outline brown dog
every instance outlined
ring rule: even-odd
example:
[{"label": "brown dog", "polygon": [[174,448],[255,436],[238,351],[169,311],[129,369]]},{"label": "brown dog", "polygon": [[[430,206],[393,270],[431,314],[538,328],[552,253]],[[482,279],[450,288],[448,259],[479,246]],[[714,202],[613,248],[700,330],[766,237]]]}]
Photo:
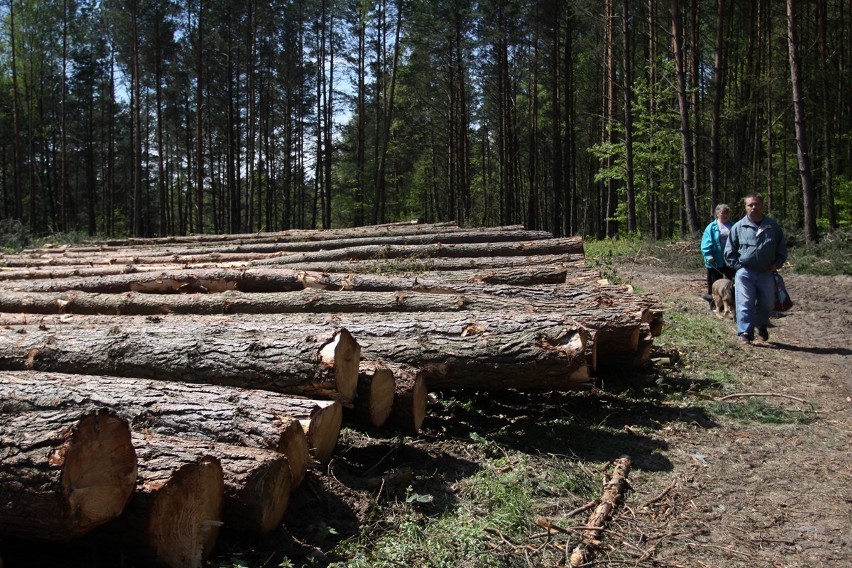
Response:
[{"label": "brown dog", "polygon": [[719,318],[725,317],[725,313],[733,317],[734,298],[733,289],[733,283],[730,279],[722,278],[715,281],[712,286],[712,294],[716,309],[716,316]]}]

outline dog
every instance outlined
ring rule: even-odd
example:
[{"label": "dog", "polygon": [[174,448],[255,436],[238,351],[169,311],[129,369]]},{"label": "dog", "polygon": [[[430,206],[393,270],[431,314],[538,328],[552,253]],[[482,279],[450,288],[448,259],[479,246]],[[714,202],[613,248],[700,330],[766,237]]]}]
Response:
[{"label": "dog", "polygon": [[716,316],[721,319],[727,315],[734,318],[734,296],[733,281],[727,278],[722,278],[715,281],[712,286],[712,295],[714,303],[716,307]]}]

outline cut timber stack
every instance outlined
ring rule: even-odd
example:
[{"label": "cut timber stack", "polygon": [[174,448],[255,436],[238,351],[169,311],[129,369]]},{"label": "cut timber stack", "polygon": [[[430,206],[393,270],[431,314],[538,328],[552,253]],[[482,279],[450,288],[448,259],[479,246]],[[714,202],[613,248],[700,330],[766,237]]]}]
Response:
[{"label": "cut timber stack", "polygon": [[[0,408],[15,408],[22,436],[43,436],[32,416],[63,418],[66,431],[83,428],[73,421],[105,416],[128,429],[125,443],[139,461],[135,497],[116,490],[112,505],[87,514],[79,526],[58,515],[28,520],[38,529],[17,526],[0,516],[0,537],[63,540],[89,533],[135,542],[141,556],[171,566],[198,566],[211,551],[220,527],[267,535],[279,525],[290,500],[311,465],[330,460],[344,419],[354,427],[391,427],[417,433],[426,417],[428,390],[583,389],[594,384],[596,372],[606,367],[623,369],[645,364],[663,322],[659,299],[602,281],[599,272],[586,267],[582,238],[562,238],[516,226],[469,229],[452,224],[398,223],[347,229],[93,241],[83,246],[34,249],[0,257]],[[0,495],[27,484],[31,473],[4,467],[0,477]],[[62,496],[63,486],[56,480],[38,485]],[[185,526],[168,525],[172,517],[184,516]]]}]

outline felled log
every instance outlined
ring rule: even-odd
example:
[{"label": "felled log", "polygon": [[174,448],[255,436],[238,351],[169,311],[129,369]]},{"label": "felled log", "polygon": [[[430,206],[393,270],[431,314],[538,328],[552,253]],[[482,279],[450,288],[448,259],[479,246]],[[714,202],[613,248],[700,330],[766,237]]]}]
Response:
[{"label": "felled log", "polygon": [[0,423],[0,538],[9,537],[33,540],[62,542],[78,537],[116,517],[122,512],[133,494],[137,478],[137,455],[132,442],[128,423],[109,411],[102,409],[91,409],[84,411],[74,408],[43,411],[23,409],[12,400],[5,400],[0,403],[3,417]]},{"label": "felled log", "polygon": [[[371,314],[284,314],[253,316],[222,316],[188,317],[174,315],[153,324],[143,317],[123,316],[121,323],[141,336],[177,334],[192,327],[194,336],[208,338],[214,335],[211,331],[227,324],[230,335],[245,337],[275,337],[302,325],[344,326],[358,336],[364,359],[409,364],[424,374],[429,389],[454,388],[505,389],[570,389],[587,387],[590,373],[584,352],[589,333],[585,326],[560,313],[521,313],[509,314],[467,312],[462,314],[431,313],[427,319],[421,315],[401,313]],[[50,331],[42,331],[29,326],[20,333],[10,330],[0,330],[0,367],[47,369],[69,348],[60,346],[65,338],[88,334],[93,338],[105,335],[102,322],[109,321],[98,316],[81,317],[66,319]],[[180,380],[180,373],[173,373],[156,359],[133,357],[134,374],[161,372],[172,380]],[[75,321],[101,324],[93,329],[71,325]],[[87,364],[79,357],[74,357],[76,366]],[[108,358],[94,350],[95,359]],[[117,337],[122,352],[126,348]]]},{"label": "felled log", "polygon": [[280,257],[280,253],[265,253],[255,252],[245,253],[231,252],[232,253],[187,254],[181,255],[169,254],[150,256],[135,255],[131,256],[125,254],[102,256],[94,255],[83,257],[66,257],[53,255],[49,257],[32,257],[17,255],[6,255],[3,259],[4,265],[8,267],[79,267],[109,265],[141,265],[150,264],[161,265],[167,263],[176,265],[244,262],[261,259],[272,259]]},{"label": "felled log", "polygon": [[360,361],[357,395],[352,409],[349,413],[355,421],[378,427],[385,423],[392,411],[395,393],[395,380],[393,372],[380,361]]},{"label": "felled log", "polygon": [[18,282],[13,285],[15,290],[25,292],[64,292],[74,290],[84,292],[111,294],[126,292],[141,292],[149,294],[199,294],[223,292],[229,290],[238,290],[244,292],[286,292],[304,289],[306,285],[302,281],[302,272],[290,269],[261,267],[248,269],[226,268],[209,268],[205,269],[181,268],[160,272],[142,271],[93,277],[74,277]]},{"label": "felled log", "polygon": [[[299,262],[294,261],[286,266],[303,270],[314,271],[346,273],[346,272],[392,274],[416,274],[428,271],[478,270],[514,268],[552,263],[573,268],[582,268],[586,264],[582,253],[565,253],[561,254],[526,256],[460,257],[433,257],[429,258],[401,257],[386,259],[342,260]],[[250,267],[285,263],[273,263],[271,259],[263,261],[250,261],[245,266]]]},{"label": "felled log", "polygon": [[134,445],[138,447],[145,445],[161,449],[180,448],[182,452],[203,456],[208,455],[217,458],[220,462],[223,470],[224,496],[222,515],[223,526],[230,530],[265,535],[279,527],[289,504],[292,487],[290,470],[286,456],[276,451],[172,436],[164,436],[147,432],[133,434]]},{"label": "felled log", "polygon": [[428,395],[427,377],[416,369],[407,365],[398,363],[385,363],[393,372],[395,379],[395,392],[393,405],[388,422],[405,431],[415,433],[419,432],[426,414]]},{"label": "felled log", "polygon": [[220,462],[215,456],[199,454],[194,450],[152,439],[135,437],[139,459],[139,475],[135,494],[122,515],[93,532],[90,538],[102,540],[105,547],[116,547],[136,561],[173,568],[187,568],[200,567],[213,550],[221,526],[224,495],[223,471]]},{"label": "felled log", "polygon": [[281,268],[178,268],[167,271],[138,271],[91,277],[72,276],[50,279],[33,279],[7,283],[12,290],[22,292],[66,292],[71,290],[98,293],[142,292],[152,294],[211,293],[235,290],[246,292],[285,292],[310,288],[335,290],[378,291],[389,292],[413,288],[412,280],[420,283],[421,288],[437,290],[449,283],[504,284],[522,286],[565,283],[569,276],[574,283],[595,281],[600,278],[599,271],[576,269],[571,271],[564,265],[545,264],[513,268],[418,274],[416,278],[354,273],[333,274]]},{"label": "felled log", "polygon": [[184,247],[155,244],[146,247],[140,244],[130,247],[72,247],[61,249],[38,249],[25,251],[17,258],[43,261],[58,259],[85,261],[100,259],[135,257],[151,258],[156,257],[170,257],[172,262],[181,262],[182,257],[192,258],[201,255],[222,255],[226,258],[233,254],[248,255],[256,254],[258,259],[267,254],[325,251],[367,246],[456,244],[463,244],[552,239],[553,234],[543,231],[529,231],[514,227],[459,231],[435,234],[394,234],[371,236],[357,236],[320,240],[276,240],[272,238],[256,239],[237,238],[228,241]]},{"label": "felled log", "polygon": [[421,223],[416,220],[340,229],[295,229],[272,232],[219,234],[198,234],[179,236],[155,237],[130,237],[122,239],[111,239],[90,241],[92,245],[107,246],[127,246],[138,245],[147,246],[160,244],[225,242],[234,240],[253,241],[265,239],[281,241],[328,240],[357,236],[377,236],[391,234],[431,234],[471,230],[460,228],[456,222]]},{"label": "felled log", "polygon": [[316,418],[315,434],[336,440],[340,430],[326,431],[334,426],[334,416],[323,421],[325,413],[340,414],[334,403],[318,402],[244,389],[105,376],[23,371],[19,372],[0,372],[0,404],[33,411],[64,411],[83,408],[108,408],[129,422],[134,430],[278,451],[287,457],[293,488],[301,482],[310,463],[309,446],[301,421]]},{"label": "felled log", "polygon": [[248,387],[304,396],[335,398],[349,404],[356,393],[360,347],[347,330],[328,326],[289,327],[278,332],[234,333],[227,321],[210,329],[188,322],[184,328],[171,330],[148,321],[143,330],[125,321],[116,321],[112,327],[92,327],[87,324],[75,329],[66,324],[49,331],[34,329],[12,331],[0,329],[0,370],[38,370],[99,375],[111,375]]},{"label": "felled log", "polygon": [[477,258],[543,255],[583,254],[583,244],[581,238],[569,237],[527,241],[459,243],[449,243],[439,242],[435,244],[414,245],[373,244],[337,249],[312,251],[285,254],[264,260],[258,260],[253,264],[281,264],[298,265],[316,262],[349,261],[358,261],[380,259],[390,260],[394,259]]}]

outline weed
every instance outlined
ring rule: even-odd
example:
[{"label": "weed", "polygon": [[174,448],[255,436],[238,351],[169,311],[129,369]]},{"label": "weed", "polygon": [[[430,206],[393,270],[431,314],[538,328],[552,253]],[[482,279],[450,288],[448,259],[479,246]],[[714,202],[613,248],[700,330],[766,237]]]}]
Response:
[{"label": "weed", "polygon": [[809,424],[817,418],[814,413],[809,411],[791,410],[769,404],[764,398],[754,397],[742,402],[721,402],[715,403],[715,409],[717,413],[740,421],[770,424]]}]

